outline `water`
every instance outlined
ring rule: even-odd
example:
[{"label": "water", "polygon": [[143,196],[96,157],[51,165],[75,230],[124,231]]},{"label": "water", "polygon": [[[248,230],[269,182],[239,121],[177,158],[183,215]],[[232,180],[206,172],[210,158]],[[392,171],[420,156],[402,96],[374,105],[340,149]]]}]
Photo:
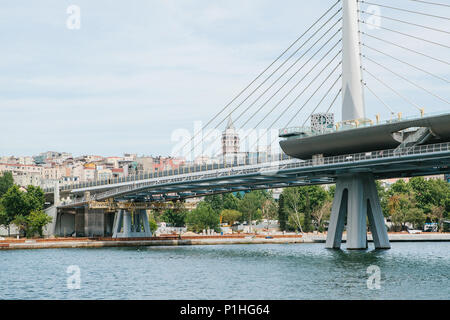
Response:
[{"label": "water", "polygon": [[[0,251],[0,299],[7,299],[302,299],[450,299],[450,243],[442,243],[393,243],[391,250],[344,251],[326,250],[323,244],[242,245],[118,248],[84,249],[57,249]],[[81,272],[81,289],[71,291],[67,286],[67,266],[78,265]],[[372,265],[378,266],[381,271],[380,290],[369,290],[367,286],[367,268]]]}]

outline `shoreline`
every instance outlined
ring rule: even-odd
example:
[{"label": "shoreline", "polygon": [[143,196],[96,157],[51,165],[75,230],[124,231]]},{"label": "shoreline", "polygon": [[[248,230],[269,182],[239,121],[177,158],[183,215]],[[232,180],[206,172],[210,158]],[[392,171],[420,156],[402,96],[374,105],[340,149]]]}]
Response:
[{"label": "shoreline", "polygon": [[[326,239],[326,235],[322,234],[308,234],[304,235],[273,235],[268,240],[265,235],[206,236],[188,236],[184,237],[174,236],[164,236],[140,239],[138,238],[124,238],[120,239],[104,238],[71,238],[37,239],[17,239],[0,240],[0,250],[39,249],[64,248],[94,248],[117,247],[159,246],[211,245],[255,244],[290,244],[313,243],[325,243]],[[389,238],[390,242],[445,242],[450,241],[450,233],[426,233],[418,234],[390,233]],[[368,241],[372,242],[371,234],[368,234]],[[345,234],[342,242],[345,243]]]}]

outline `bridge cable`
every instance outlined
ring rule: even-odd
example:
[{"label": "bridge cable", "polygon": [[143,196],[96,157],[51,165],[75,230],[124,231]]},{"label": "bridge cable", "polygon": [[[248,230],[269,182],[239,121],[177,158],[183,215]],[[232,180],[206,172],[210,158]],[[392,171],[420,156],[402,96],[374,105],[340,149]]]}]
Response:
[{"label": "bridge cable", "polygon": [[[309,102],[318,91],[326,82],[332,75],[342,63],[342,61],[339,62],[339,63],[327,77],[321,84],[313,94],[306,102],[294,115],[289,121],[283,128],[284,129],[286,129],[289,124],[296,118],[301,111]],[[339,77],[340,78],[342,75],[339,76]]]},{"label": "bridge cable", "polygon": [[365,32],[361,31],[360,33],[369,37],[392,45],[411,52],[421,55],[428,58],[442,63],[448,65],[450,65],[450,62],[436,58],[431,56],[412,49],[408,48],[387,40],[382,39],[378,37],[368,34]]},{"label": "bridge cable", "polygon": [[408,21],[397,19],[394,18],[376,14],[364,11],[365,10],[360,10],[358,11],[364,14],[373,16],[401,23],[423,28],[438,32],[449,34],[450,34],[450,32],[440,29],[430,27],[420,24],[413,23]]},{"label": "bridge cable", "polygon": [[379,82],[392,91],[401,98],[409,104],[413,106],[419,110],[420,111],[424,110],[418,106],[418,105],[411,101],[407,98],[391,87],[384,82],[369,71],[365,68],[363,66],[362,70],[363,70],[372,77]]},{"label": "bridge cable", "polygon": [[370,92],[375,96],[377,100],[381,102],[391,113],[393,116],[395,113],[392,108],[383,101],[372,89],[368,86],[366,82],[362,81],[362,83],[369,91]]},{"label": "bridge cable", "polygon": [[[342,29],[343,28],[339,28],[313,55],[310,59],[297,70],[278,90],[264,103],[259,107],[259,109],[254,112],[251,117],[250,116],[242,126],[241,124],[241,129],[268,103],[296,76],[327,44],[329,44]],[[298,63],[311,49],[313,49],[318,42],[323,39],[323,37],[337,25],[342,19],[340,19],[321,37],[306,51],[295,61],[294,65]],[[247,111],[269,90],[273,87],[275,83],[265,91],[246,109],[233,121],[239,120],[243,115]],[[289,68],[286,72],[281,75],[276,81],[277,81],[287,73],[291,69]]]},{"label": "bridge cable", "polygon": [[[275,124],[290,108],[306,91],[317,79],[327,68],[338,56],[341,52],[340,50],[329,62],[322,70],[310,83],[290,104],[278,117],[266,130],[264,133],[265,135],[269,129],[270,130]],[[258,127],[275,109],[277,107],[274,107],[269,113],[265,115],[263,119],[259,121],[259,122],[255,127],[254,129]],[[307,75],[312,71],[311,69],[308,73],[302,80],[307,77]],[[334,72],[336,69],[342,62],[340,62],[336,68],[332,71]],[[250,134],[246,135],[243,140],[245,140]],[[339,43],[342,41],[340,40],[332,49]],[[326,57],[329,54],[327,53]],[[315,68],[314,66],[313,69]]]},{"label": "bridge cable", "polygon": [[436,42],[425,39],[408,34],[384,27],[375,25],[376,24],[369,23],[363,20],[357,20],[360,22],[367,25],[374,26],[375,26],[381,29],[389,31],[395,33],[405,36],[413,38],[417,40],[419,40],[432,44],[444,47],[445,48],[450,49],[450,46]]},{"label": "bridge cable", "polygon": [[420,0],[408,0],[410,1],[422,3],[427,4],[433,5],[446,7],[450,7],[450,5],[446,4],[439,3],[426,1]]},{"label": "bridge cable", "polygon": [[[341,53],[341,49],[326,65],[319,73],[307,86],[300,94],[296,96],[296,97],[271,125],[266,131],[265,133],[288,111],[292,106],[306,91],[317,79],[326,69],[339,55]],[[321,59],[321,60],[314,65],[305,75],[299,82],[299,83],[305,79],[334,49],[342,40],[340,39]],[[262,120],[259,121],[259,122],[255,128],[259,126],[274,110],[276,108],[273,108],[270,112],[265,115]],[[244,137],[243,141],[248,138],[251,133],[249,133]]]},{"label": "bridge cable", "polygon": [[326,98],[337,83],[342,77],[342,74],[340,74],[338,78],[337,78],[333,84],[328,90],[326,93],[313,110],[306,119],[302,125],[302,127],[304,127],[309,119],[311,118],[314,113],[315,113],[318,108]]},{"label": "bridge cable", "polygon": [[399,59],[393,56],[374,48],[370,46],[365,44],[366,43],[361,43],[361,45],[367,48],[382,54],[395,60],[425,73],[438,79],[450,84],[450,81],[444,78],[434,74],[430,72],[419,67],[413,65],[409,63]]},{"label": "bridge cable", "polygon": [[[321,46],[321,48],[316,51],[308,60],[285,84],[294,78],[294,76],[298,74],[298,72],[302,70],[309,62],[311,62],[314,57],[336,36],[341,29],[339,29],[325,44]],[[274,111],[274,109],[278,106],[291,94],[293,90],[297,88],[306,77],[306,76],[302,77],[289,91],[272,109],[267,115]],[[246,124],[266,105],[273,97],[273,96],[268,100],[254,113],[252,115],[250,118],[248,118],[244,124],[242,124],[240,129],[243,129]],[[332,48],[327,54],[320,59],[320,61],[323,61],[328,55],[341,41],[340,39]],[[258,123],[255,128],[259,126],[260,123]]]},{"label": "bridge cable", "polygon": [[[339,62],[339,63],[327,77],[307,101],[298,111],[284,127],[285,128],[281,130],[285,130],[296,117],[299,113],[305,107],[318,91],[326,82],[342,63],[342,61]],[[341,88],[338,93],[333,100],[328,110],[329,111],[341,93],[342,92],[342,88]],[[334,87],[337,82],[342,76],[342,74],[341,73],[335,82],[332,86],[329,91]],[[277,137],[271,141],[270,146],[279,139],[279,136]],[[327,93],[324,98],[323,98],[319,104],[320,105],[321,103],[328,94],[328,91]],[[276,123],[274,122],[269,129]],[[269,130],[267,129],[265,133],[264,134]],[[259,140],[258,138],[257,143]]]},{"label": "bridge cable", "polygon": [[[284,127],[284,129],[296,118],[300,111],[302,111],[310,101],[323,86],[330,78],[335,72],[342,63],[342,61],[340,61],[336,66],[319,86],[314,92],[301,107],[297,112],[291,119],[288,124]],[[315,78],[308,86],[301,94],[297,96],[296,100],[293,101],[290,106],[284,110],[280,116],[264,131],[263,135],[267,133],[273,126],[287,111],[294,103],[315,81],[326,69],[329,66],[327,65]],[[257,146],[262,136],[259,136],[255,144],[253,144],[249,151],[255,146]],[[330,62],[334,61],[337,56],[337,54]],[[338,54],[342,53],[341,52],[340,50]],[[273,141],[272,141],[270,145],[272,145]]]},{"label": "bridge cable", "polygon": [[[334,104],[341,93],[342,92],[342,88],[340,88],[336,96],[335,97],[332,101],[326,112],[327,113],[329,113]],[[342,74],[341,75],[342,77]]]},{"label": "bridge cable", "polygon": [[[278,71],[310,40],[326,25],[343,9],[339,9],[336,13],[319,28],[311,37],[307,40],[281,65],[262,83],[245,99],[239,104],[225,117],[213,128],[218,129],[220,125],[236,111],[240,107],[268,80]],[[273,82],[271,86],[262,93],[254,102],[250,107],[255,103],[266,93],[296,64],[299,60],[290,66],[278,79]],[[192,148],[190,152],[191,152],[210,135],[212,131],[209,131],[203,139]],[[327,32],[327,33],[334,28],[341,19],[339,19]],[[244,113],[250,108],[248,106]],[[243,116],[241,114],[239,117]]]},{"label": "bridge cable", "polygon": [[386,67],[370,58],[365,55],[363,55],[361,56],[368,60],[377,65],[390,72],[398,77],[424,91],[438,99],[450,105],[450,102],[436,94],[421,86],[415,83],[399,74],[389,68]]},{"label": "bridge cable", "polygon": [[416,14],[430,17],[442,19],[446,20],[450,20],[450,18],[448,17],[433,15],[420,12],[411,10],[403,9],[401,8],[384,5],[370,2],[363,0],[358,1],[365,4],[373,5],[386,8],[404,12]]},{"label": "bridge cable", "polygon": [[[255,78],[241,91],[224,107],[210,120],[209,120],[207,124],[203,126],[202,130],[197,133],[182,147],[176,152],[180,151],[188,145],[198,134],[204,130],[219,116],[244,93],[248,89],[257,81],[274,65],[292,48],[311,30],[330,12],[336,7],[336,5],[340,3],[340,0],[339,0],[333,5],[319,18],[300,36],[286,49],[267,67]],[[341,8],[338,12],[342,10]],[[279,70],[278,68],[275,72]]]}]

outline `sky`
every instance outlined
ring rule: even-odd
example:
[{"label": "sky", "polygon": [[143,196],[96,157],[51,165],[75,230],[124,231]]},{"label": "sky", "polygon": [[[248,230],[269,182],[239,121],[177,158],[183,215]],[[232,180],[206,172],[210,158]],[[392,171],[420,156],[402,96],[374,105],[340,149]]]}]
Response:
[{"label": "sky", "polygon": [[[169,155],[174,147],[173,134],[179,130],[193,132],[196,121],[206,123],[261,71],[333,4],[334,0],[309,1],[303,0],[151,0],[108,1],[104,0],[43,0],[39,1],[3,0],[0,15],[0,124],[0,155],[33,155],[49,150],[71,153],[75,155],[92,154],[107,156],[135,153],[139,155]],[[406,83],[401,82],[386,70],[381,70],[367,61],[367,69],[376,70],[381,78],[395,85],[406,96],[433,111],[446,111],[450,106],[429,96],[420,95]],[[371,56],[405,74],[408,79],[415,80],[450,100],[448,83],[435,81],[372,51]],[[406,60],[450,80],[450,67],[434,63],[417,56],[407,56],[396,49],[378,44],[372,39],[362,39],[392,54],[399,54]],[[412,39],[380,30],[367,30],[387,37],[396,42],[448,60],[448,49],[443,47],[437,49]],[[415,115],[417,111],[374,80],[366,82],[400,113]],[[382,14],[433,26],[450,31],[448,20],[410,17],[382,8]],[[450,35],[442,33],[413,29],[407,26],[402,31],[450,45]],[[366,109],[372,119],[381,105],[366,91]],[[80,29],[69,27],[73,11],[68,12],[68,8],[73,5],[80,9]],[[411,9],[424,9],[408,0],[398,0],[396,5]],[[450,16],[450,10],[426,6],[427,12]],[[391,4],[393,2],[373,0],[379,3]],[[391,22],[383,21],[383,26],[389,27]]]}]

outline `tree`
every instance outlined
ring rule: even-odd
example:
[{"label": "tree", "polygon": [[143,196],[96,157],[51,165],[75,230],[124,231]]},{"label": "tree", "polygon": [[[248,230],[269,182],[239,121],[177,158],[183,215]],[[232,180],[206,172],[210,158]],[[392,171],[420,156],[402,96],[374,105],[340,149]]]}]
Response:
[{"label": "tree", "polygon": [[415,229],[417,228],[422,229],[424,224],[426,220],[426,216],[423,211],[422,209],[415,207],[414,208],[410,208],[406,213],[405,218],[406,216],[406,221],[412,224]]},{"label": "tree", "polygon": [[297,187],[287,188],[283,190],[284,200],[284,205],[289,215],[290,226],[294,229],[298,229],[302,232],[307,232],[312,231],[312,212],[313,212],[321,208],[326,200],[330,197],[329,193],[323,188],[319,186],[305,186],[303,187]]},{"label": "tree", "polygon": [[[8,221],[8,217],[6,213],[0,204],[0,226],[2,226],[7,229],[8,229],[8,232],[9,233],[9,230],[10,221]],[[8,234],[8,236],[10,235]]]},{"label": "tree", "polygon": [[242,213],[236,210],[226,209],[224,209],[220,214],[221,219],[222,217],[222,222],[226,222],[227,224],[231,226],[233,225],[235,221],[239,221],[241,219],[242,215]]},{"label": "tree", "polygon": [[261,211],[262,203],[266,198],[267,194],[263,193],[260,191],[251,191],[253,192],[246,193],[243,199],[239,203],[239,210],[242,214],[242,219],[250,223],[251,225],[251,221],[256,220],[261,220]]},{"label": "tree", "polygon": [[284,197],[283,193],[281,194],[280,194],[278,206],[278,218],[280,229],[280,230],[285,231],[287,230],[288,214],[285,205]]},{"label": "tree", "polygon": [[303,222],[303,215],[301,211],[302,210],[302,206],[299,200],[299,188],[295,187],[291,187],[293,188],[288,188],[284,189],[282,194],[284,203],[285,209],[288,214],[288,225],[295,230],[299,230],[302,234],[303,232],[302,226]]},{"label": "tree", "polygon": [[220,230],[219,225],[219,213],[213,210],[210,204],[206,202],[200,202],[197,207],[197,208],[189,212],[186,217],[186,222],[189,229],[195,232],[200,232],[205,229],[209,229],[214,230],[218,232]]},{"label": "tree", "polygon": [[218,213],[220,213],[224,208],[223,204],[223,200],[222,195],[218,194],[214,195],[209,195],[205,197],[204,202],[208,203],[212,209]]},{"label": "tree", "polygon": [[232,193],[226,193],[224,194],[210,195],[205,197],[204,201],[210,204],[212,209],[219,213],[223,211],[225,209],[234,210],[238,210],[239,199]]},{"label": "tree", "polygon": [[438,223],[440,232],[443,232],[444,226],[445,212],[446,214],[445,207],[443,206],[433,206],[432,205],[430,218],[434,221]]},{"label": "tree", "polygon": [[261,213],[263,218],[268,220],[268,227],[269,225],[269,220],[273,220],[276,216],[278,211],[278,208],[276,203],[273,198],[269,198],[271,199],[266,199],[262,201]]},{"label": "tree", "polygon": [[423,225],[425,221],[426,217],[422,209],[416,207],[417,202],[413,194],[411,193],[406,194],[404,193],[395,195],[390,198],[388,206],[392,221],[397,229],[403,230],[406,229],[406,223],[410,222],[415,227]]},{"label": "tree", "polygon": [[417,206],[422,209],[425,213],[430,214],[433,206],[445,206],[445,202],[450,198],[450,184],[446,182],[441,180],[437,180],[433,179],[427,180],[421,177],[416,177],[411,179],[409,183],[415,195],[417,202]]},{"label": "tree", "polygon": [[384,188],[380,182],[381,181],[375,181],[378,195],[383,214],[385,217],[389,217],[388,203],[390,195],[389,194],[385,187]]},{"label": "tree", "polygon": [[331,214],[332,204],[333,202],[330,200],[326,200],[323,205],[319,208],[315,209],[312,213],[312,217],[313,217],[317,224],[318,231],[322,232],[324,230],[323,225],[323,221],[329,219]]},{"label": "tree", "polygon": [[41,188],[30,185],[29,185],[26,190],[25,194],[24,194],[26,205],[27,203],[27,208],[28,212],[35,210],[40,211],[38,210],[43,210],[45,202],[45,194]]},{"label": "tree", "polygon": [[402,194],[407,194],[411,192],[411,186],[403,180],[399,179],[401,180],[397,180],[394,184],[393,183],[389,189],[388,194],[392,195],[401,193]]},{"label": "tree", "polygon": [[23,191],[21,191],[17,185],[14,185],[2,196],[1,201],[4,210],[10,219],[13,220],[15,216],[20,215],[25,216],[30,213],[29,209],[29,205]]},{"label": "tree", "polygon": [[[4,225],[8,225],[8,235],[9,233],[9,227],[11,223],[17,225],[20,231],[23,231],[27,235],[34,235],[33,228],[38,232],[43,229],[39,229],[39,224],[45,217],[39,212],[42,212],[45,202],[45,197],[44,193],[40,187],[28,186],[27,191],[22,191],[17,185],[13,185],[2,197],[0,201],[3,209],[2,220]],[[32,220],[28,220],[28,216],[33,212]]]},{"label": "tree", "polygon": [[44,211],[40,210],[32,210],[26,219],[28,223],[26,231],[27,236],[33,236],[37,233],[41,238],[43,235],[43,227],[52,222],[52,217],[48,216]]},{"label": "tree", "polygon": [[150,230],[152,233],[153,234],[158,228],[158,226],[155,218],[153,214],[149,214],[148,218]]},{"label": "tree", "polygon": [[10,226],[13,222],[17,216],[23,216],[28,214],[26,202],[22,191],[20,191],[19,186],[14,185],[8,189],[8,191],[0,198],[1,216],[1,224],[5,226],[8,230],[8,236],[10,236]]},{"label": "tree", "polygon": [[233,193],[227,193],[222,195],[223,208],[225,209],[232,210],[238,210],[239,200]]},{"label": "tree", "polygon": [[181,227],[185,226],[185,222],[187,213],[188,211],[185,207],[183,202],[176,202],[173,209],[168,209],[164,211],[161,217],[162,222],[163,221],[171,224],[175,227]]},{"label": "tree", "polygon": [[3,175],[0,176],[0,198],[14,185],[14,181],[13,176],[11,172],[4,172]]}]

